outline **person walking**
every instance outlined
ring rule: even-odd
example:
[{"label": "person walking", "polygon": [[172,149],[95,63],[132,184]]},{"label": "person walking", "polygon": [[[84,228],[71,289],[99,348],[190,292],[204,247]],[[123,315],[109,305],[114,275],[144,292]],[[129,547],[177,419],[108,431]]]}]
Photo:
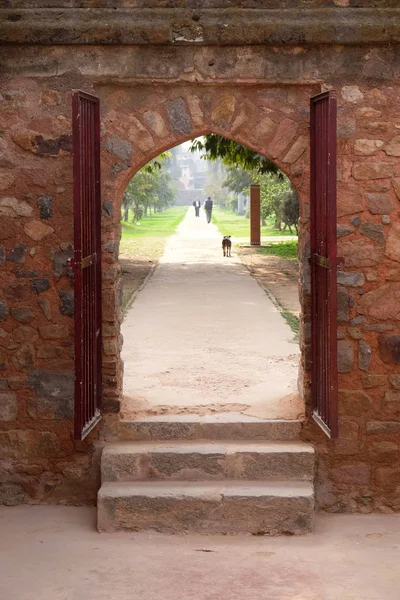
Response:
[{"label": "person walking", "polygon": [[205,200],[204,206],[206,214],[207,223],[210,223],[212,214],[213,203],[211,199],[211,197],[207,197],[206,202]]},{"label": "person walking", "polygon": [[198,217],[200,216],[200,208],[201,204],[199,200],[197,198],[193,203],[193,205],[195,209],[195,216]]}]

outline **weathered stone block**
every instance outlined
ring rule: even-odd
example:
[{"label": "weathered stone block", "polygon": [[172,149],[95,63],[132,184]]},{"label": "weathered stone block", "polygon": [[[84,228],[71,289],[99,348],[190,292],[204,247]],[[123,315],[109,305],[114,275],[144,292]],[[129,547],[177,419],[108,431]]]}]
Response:
[{"label": "weathered stone block", "polygon": [[362,155],[367,156],[372,155],[384,145],[384,141],[377,139],[356,139],[354,147],[354,153],[357,155]]},{"label": "weathered stone block", "polygon": [[10,458],[22,460],[33,456],[38,459],[42,458],[49,459],[58,457],[62,455],[59,441],[55,433],[51,432],[42,432],[34,430],[10,430],[0,432],[0,455],[6,458]]},{"label": "weathered stone block", "polygon": [[349,372],[353,370],[354,362],[354,352],[353,343],[349,341],[343,340],[338,340],[338,354],[337,358],[338,366],[338,372],[343,373]]},{"label": "weathered stone block", "polygon": [[73,257],[73,249],[67,249],[69,250],[58,251],[54,253],[53,260],[53,267],[55,272],[61,276],[68,276],[69,274],[67,270],[67,261]]},{"label": "weathered stone block", "polygon": [[308,136],[300,135],[296,141],[287,153],[283,159],[283,162],[287,163],[292,164],[298,160],[307,149],[309,146],[309,140]]},{"label": "weathered stone block", "polygon": [[1,348],[0,349],[0,370],[6,370],[7,368],[7,355],[6,351]]},{"label": "weathered stone block", "polygon": [[391,364],[400,364],[400,335],[385,335],[383,334],[378,336],[378,341],[379,355],[383,362]]},{"label": "weathered stone block", "polygon": [[374,388],[387,385],[387,375],[375,374],[366,374],[361,376],[361,380],[364,388],[367,389]]},{"label": "weathered stone block", "polygon": [[340,431],[340,434],[338,439],[334,441],[334,450],[335,454],[340,455],[352,455],[358,453],[359,449],[359,426],[356,422],[346,421],[340,421],[339,427]]},{"label": "weathered stone block", "polygon": [[384,397],[384,401],[385,403],[389,403],[400,404],[400,393],[393,391],[386,391]]},{"label": "weathered stone block", "polygon": [[393,210],[393,203],[391,197],[386,194],[366,193],[366,198],[369,211],[373,214],[382,214],[389,215]]},{"label": "weathered stone block", "polygon": [[365,322],[365,317],[361,316],[358,316],[350,321],[351,326],[356,326],[364,322]]},{"label": "weathered stone block", "polygon": [[359,416],[369,411],[371,406],[371,398],[366,392],[359,390],[351,390],[341,389],[338,391],[339,407],[339,412],[344,415]]},{"label": "weathered stone block", "polygon": [[280,123],[276,132],[271,142],[270,147],[272,151],[272,158],[275,158],[279,156],[285,151],[288,146],[295,138],[298,128],[298,124],[291,119],[283,119]]},{"label": "weathered stone block", "polygon": [[353,177],[357,180],[382,179],[389,178],[393,176],[394,172],[394,164],[390,163],[380,162],[364,162],[360,163],[356,163],[353,168]]},{"label": "weathered stone block", "polygon": [[67,338],[69,335],[69,328],[64,325],[55,324],[51,325],[43,326],[39,327],[39,331],[42,338],[46,340],[57,339]]},{"label": "weathered stone block", "polygon": [[131,144],[125,140],[116,135],[113,135],[104,142],[104,148],[111,154],[122,160],[126,161],[130,161],[132,154],[133,150]]},{"label": "weathered stone block", "polygon": [[400,468],[396,467],[381,467],[375,470],[375,483],[379,486],[387,487],[388,488],[393,489],[400,484]]},{"label": "weathered stone block", "polygon": [[400,262],[400,224],[395,222],[389,232],[387,240],[385,255],[392,260]]},{"label": "weathered stone block", "polygon": [[337,276],[337,283],[346,286],[354,287],[358,287],[364,285],[364,277],[363,273],[357,272],[346,272],[338,271]]},{"label": "weathered stone block", "polygon": [[50,301],[44,298],[38,298],[38,303],[44,314],[48,320],[52,320],[52,313]]},{"label": "weathered stone block", "polygon": [[40,369],[31,372],[29,376],[29,385],[35,392],[38,398],[38,415],[47,415],[48,418],[63,419],[70,419],[73,415],[74,381],[73,373],[65,373],[46,371]]},{"label": "weathered stone block", "polygon": [[344,288],[338,287],[337,294],[337,318],[339,323],[347,322],[349,319],[349,296]]},{"label": "weathered stone block", "polygon": [[370,316],[374,318],[383,320],[390,319],[400,319],[400,283],[389,283],[363,295],[358,302],[357,309],[359,313]]},{"label": "weathered stone block", "polygon": [[398,434],[400,431],[400,421],[368,421],[366,424],[366,430],[367,434]]},{"label": "weathered stone block", "polygon": [[13,175],[9,172],[0,172],[0,191],[2,191],[6,190],[11,187],[11,186],[14,182],[15,179]]},{"label": "weathered stone block", "polygon": [[26,325],[22,325],[17,327],[13,331],[13,336],[14,340],[18,343],[29,342],[36,339],[38,336],[37,330],[30,326]]},{"label": "weathered stone block", "polygon": [[178,98],[167,103],[167,110],[171,126],[172,131],[175,133],[189,134],[192,128],[191,125],[191,120],[189,115],[186,110],[185,102],[184,102],[183,98]]},{"label": "weathered stone block", "polygon": [[400,390],[400,374],[390,374],[389,377],[389,382],[392,387],[396,390]]},{"label": "weathered stone block", "polygon": [[349,335],[352,339],[358,340],[362,339],[363,334],[362,334],[361,330],[357,327],[349,327],[348,326],[347,331]]},{"label": "weathered stone block", "polygon": [[349,85],[351,86],[344,86],[341,91],[341,95],[344,101],[347,102],[352,103],[356,103],[360,101],[364,98],[364,95],[361,91],[358,86],[354,85]]},{"label": "weathered stone block", "polygon": [[384,152],[389,156],[391,156],[400,157],[400,136],[395,136],[385,145],[384,150]]},{"label": "weathered stone block", "polygon": [[18,283],[11,285],[7,286],[4,290],[4,297],[8,300],[19,302],[27,299],[30,295],[29,289],[26,284],[22,283]]},{"label": "weathered stone block", "polygon": [[117,355],[118,353],[118,341],[115,337],[115,339],[110,338],[112,339],[103,339],[103,350],[105,355],[110,356]]},{"label": "weathered stone block", "polygon": [[18,391],[24,389],[28,389],[28,381],[27,377],[23,376],[13,376],[8,378],[7,380],[9,388],[14,391]]},{"label": "weathered stone block", "polygon": [[344,257],[346,266],[355,268],[364,267],[375,266],[381,263],[383,259],[384,253],[383,247],[361,241],[362,240],[353,241],[345,239],[340,239],[338,242],[338,254]]},{"label": "weathered stone block", "polygon": [[0,321],[2,321],[6,319],[9,313],[7,302],[3,301],[0,301]]},{"label": "weathered stone block", "polygon": [[33,367],[35,363],[36,354],[35,353],[35,347],[30,343],[23,343],[17,352],[13,355],[12,360],[14,367],[17,371],[22,371]]},{"label": "weathered stone block", "polygon": [[360,369],[364,371],[368,371],[370,365],[372,352],[371,348],[364,340],[360,340],[358,347],[358,364]]},{"label": "weathered stone block", "polygon": [[17,417],[18,411],[18,405],[17,398],[15,392],[0,392],[0,421],[15,421]]},{"label": "weathered stone block", "polygon": [[0,199],[0,215],[3,215],[13,217],[28,217],[32,215],[33,209],[27,202],[18,199],[14,197],[4,197]]},{"label": "weathered stone block", "polygon": [[10,313],[12,317],[16,320],[21,323],[26,324],[34,320],[35,316],[35,309],[32,307],[27,306],[21,307],[10,308]]},{"label": "weathered stone block", "polygon": [[103,203],[102,210],[102,215],[106,217],[112,217],[114,214],[114,209],[113,205],[111,201],[106,201]]},{"label": "weathered stone block", "polygon": [[379,243],[383,243],[385,241],[385,237],[382,225],[375,223],[365,222],[360,225],[359,229],[360,233],[373,240]]},{"label": "weathered stone block", "polygon": [[371,473],[371,468],[369,465],[361,463],[357,463],[350,465],[346,465],[334,468],[331,471],[333,480],[339,483],[345,484],[366,485],[370,485]]},{"label": "weathered stone block", "polygon": [[56,346],[52,344],[48,343],[43,343],[45,344],[40,345],[37,350],[37,354],[38,358],[52,358],[50,359],[58,358],[62,358],[65,353],[65,349],[61,346]]},{"label": "weathered stone block", "polygon": [[41,241],[45,237],[53,233],[54,233],[54,229],[51,227],[41,222],[41,221],[34,220],[28,222],[24,227],[24,231],[29,237],[35,241]]},{"label": "weathered stone block", "polygon": [[16,244],[10,252],[8,253],[7,257],[7,261],[17,264],[23,264],[25,261],[26,253],[27,249],[25,245],[23,244]]},{"label": "weathered stone block", "polygon": [[20,484],[9,482],[4,483],[0,484],[0,505],[11,506],[15,506],[22,503],[24,500],[24,492],[22,487]]},{"label": "weathered stone block", "polygon": [[52,218],[53,214],[53,200],[52,196],[45,194],[40,194],[38,200],[38,205],[40,213],[40,218],[46,220]]},{"label": "weathered stone block", "polygon": [[348,225],[344,224],[338,224],[337,227],[337,236],[338,238],[347,236],[348,235],[354,232],[355,230],[354,228]]},{"label": "weathered stone block", "polygon": [[385,324],[371,324],[373,325],[368,325],[364,326],[364,330],[365,332],[369,332],[369,331],[381,333],[387,331],[391,331],[395,328],[394,327],[393,325]]},{"label": "weathered stone block", "polygon": [[358,186],[354,185],[338,185],[337,212],[338,217],[349,215],[359,212],[363,211],[364,207],[362,195]]},{"label": "weathered stone block", "polygon": [[399,454],[398,449],[398,445],[393,442],[384,441],[382,442],[377,442],[371,445],[369,449],[370,455],[373,459],[378,462],[389,463],[398,461]]},{"label": "weathered stone block", "polygon": [[50,287],[50,283],[49,279],[45,278],[40,278],[38,279],[33,279],[31,283],[31,284],[33,291],[39,294],[49,289]]},{"label": "weathered stone block", "polygon": [[60,311],[62,315],[69,316],[74,316],[74,294],[73,290],[61,290],[58,292],[60,300]]}]

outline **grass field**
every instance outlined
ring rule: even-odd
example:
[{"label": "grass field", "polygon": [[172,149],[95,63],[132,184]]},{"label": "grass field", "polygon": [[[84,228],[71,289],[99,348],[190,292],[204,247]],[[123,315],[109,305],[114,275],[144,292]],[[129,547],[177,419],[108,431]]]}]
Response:
[{"label": "grass field", "polygon": [[295,240],[289,240],[285,242],[272,243],[269,247],[257,248],[257,252],[261,254],[278,256],[282,258],[294,259],[298,259],[298,242]]},{"label": "grass field", "polygon": [[[250,226],[250,220],[243,216],[239,216],[235,212],[216,208],[213,211],[212,220],[219,229],[223,235],[231,235],[238,238],[249,238]],[[282,236],[283,238],[286,236],[295,235],[295,231],[291,234],[289,230],[282,232],[274,228],[274,219],[271,218],[267,220],[267,225],[261,228],[261,236]]]},{"label": "grass field", "polygon": [[124,255],[133,256],[143,256],[152,259],[158,258],[162,254],[167,238],[173,234],[179,224],[182,220],[186,213],[188,207],[177,206],[166,209],[164,212],[155,214],[144,218],[137,224],[122,221],[122,233],[120,247],[120,253]]}]

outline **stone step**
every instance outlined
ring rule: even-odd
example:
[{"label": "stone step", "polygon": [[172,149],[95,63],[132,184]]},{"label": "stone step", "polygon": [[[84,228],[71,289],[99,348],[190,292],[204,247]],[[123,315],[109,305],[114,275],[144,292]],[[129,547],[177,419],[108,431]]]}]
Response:
[{"label": "stone step", "polygon": [[124,530],[153,530],[169,533],[175,533],[187,531],[205,533],[293,534],[302,534],[312,531],[314,511],[314,497],[312,484],[308,482],[270,482],[250,481],[245,483],[238,481],[212,482],[178,482],[154,481],[156,482],[114,483],[104,483],[98,493],[98,531],[105,532]]},{"label": "stone step", "polygon": [[173,442],[124,442],[106,445],[102,454],[101,464],[102,482],[144,481],[153,479],[191,481],[218,480],[228,479],[239,480],[289,480],[312,481],[314,473],[314,448],[310,445],[299,441],[272,442],[220,441],[216,442],[202,441],[177,441]]},{"label": "stone step", "polygon": [[161,440],[193,440],[197,439],[220,440],[261,440],[265,441],[274,440],[293,440],[299,438],[302,423],[298,420],[291,421],[285,420],[266,420],[237,413],[220,413],[201,417],[190,415],[169,415],[141,418],[134,421],[121,421],[119,425],[119,439],[128,441]]}]

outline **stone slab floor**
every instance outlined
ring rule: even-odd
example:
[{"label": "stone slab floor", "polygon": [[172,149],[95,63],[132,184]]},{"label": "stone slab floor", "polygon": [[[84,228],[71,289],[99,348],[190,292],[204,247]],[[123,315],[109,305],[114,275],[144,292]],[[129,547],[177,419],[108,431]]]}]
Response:
[{"label": "stone slab floor", "polygon": [[134,533],[98,534],[95,529],[96,509],[56,506],[22,506],[18,507],[0,507],[0,599],[5,600],[326,600],[398,600],[400,593],[400,515],[317,515],[315,533],[307,536],[270,538],[246,536],[163,535],[152,533]]},{"label": "stone slab floor", "polygon": [[124,397],[123,412],[126,418],[142,415],[177,414],[200,414],[235,412],[257,417],[296,419],[303,411],[297,395],[297,380],[299,357],[299,348],[292,332],[279,311],[234,253],[232,258],[223,258],[221,244],[222,237],[215,225],[206,223],[204,211],[198,219],[190,207],[186,216],[167,244],[165,252],[156,271],[136,299],[123,322]]}]

